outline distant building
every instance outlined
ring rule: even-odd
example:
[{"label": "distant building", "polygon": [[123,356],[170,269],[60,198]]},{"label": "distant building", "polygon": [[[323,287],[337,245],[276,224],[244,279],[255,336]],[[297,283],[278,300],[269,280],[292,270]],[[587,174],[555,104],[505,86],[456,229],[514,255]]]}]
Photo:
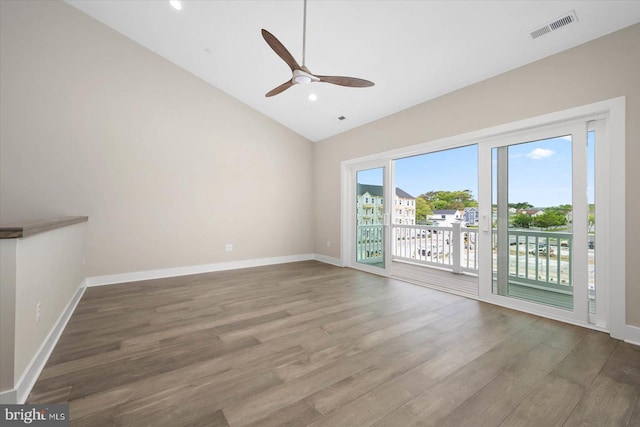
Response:
[{"label": "distant building", "polygon": [[[559,211],[562,212],[564,214],[568,224],[573,222],[573,214],[572,210],[568,209],[563,209]],[[593,214],[593,211],[589,210],[588,214]]]},{"label": "distant building", "polygon": [[456,222],[460,222],[464,220],[464,212],[460,210],[453,209],[449,210],[434,210],[432,214],[427,218],[433,222],[433,224],[439,226],[450,226]]},{"label": "distant building", "polygon": [[384,213],[383,196],[383,187],[374,185],[358,184],[357,189],[357,210],[356,212],[358,225],[379,225],[383,224]]},{"label": "distant building", "polygon": [[394,208],[393,223],[396,224],[415,225],[416,221],[415,217],[416,213],[416,209],[415,198],[401,189],[396,187],[393,210]]},{"label": "distant building", "polygon": [[[357,191],[357,208],[356,212],[358,225],[381,225],[384,221],[384,206],[383,187],[375,185],[358,184]],[[415,225],[415,198],[401,189],[396,187],[393,203],[393,210],[392,215],[394,224],[400,224]]]},{"label": "distant building", "polygon": [[478,211],[476,207],[468,207],[464,209],[463,218],[463,220],[466,224],[471,225],[475,225],[479,223]]},{"label": "distant building", "polygon": [[523,214],[532,217],[536,217],[541,215],[544,214],[544,211],[539,209],[522,209],[516,211],[516,214]]}]

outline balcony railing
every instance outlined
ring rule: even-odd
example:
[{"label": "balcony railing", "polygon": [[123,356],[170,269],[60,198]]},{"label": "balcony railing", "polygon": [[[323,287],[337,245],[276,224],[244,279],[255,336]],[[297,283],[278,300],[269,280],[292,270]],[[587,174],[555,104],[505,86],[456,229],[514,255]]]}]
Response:
[{"label": "balcony railing", "polygon": [[356,258],[357,262],[368,264],[376,264],[384,261],[383,255],[384,251],[383,242],[383,238],[384,234],[383,225],[362,225],[357,226],[356,247]]},{"label": "balcony railing", "polygon": [[[560,290],[566,290],[572,283],[571,271],[572,249],[572,234],[551,232],[516,230],[509,229],[508,233],[509,239],[509,276],[534,284],[542,282]],[[496,248],[496,233],[492,233],[494,237],[493,243],[494,253]]]},{"label": "balcony railing", "polygon": [[[512,296],[569,309],[573,307],[572,251],[573,247],[572,234],[555,232],[509,229],[508,270],[506,294]],[[492,250],[494,286],[494,292],[498,293],[497,286],[497,233],[493,233]]]},{"label": "balcony railing", "polygon": [[467,272],[476,273],[478,268],[477,247],[477,229],[464,227],[459,223],[455,223],[451,226],[395,225],[392,226],[392,251],[393,259],[407,261],[433,267],[445,268],[457,273]]},{"label": "balcony railing", "polygon": [[[508,282],[510,294],[521,293],[523,298],[530,294],[540,294],[537,298],[549,298],[552,304],[559,305],[569,304],[573,292],[572,283],[572,234],[566,233],[509,229]],[[463,227],[461,223],[455,223],[450,226],[405,225],[393,224],[391,228],[391,236],[392,260],[417,264],[449,270],[455,273],[478,274],[478,228]],[[368,263],[379,263],[383,261],[383,225],[378,225],[358,226],[357,243],[357,262]],[[497,234],[494,229],[492,249],[494,276],[496,276],[497,256]]]}]

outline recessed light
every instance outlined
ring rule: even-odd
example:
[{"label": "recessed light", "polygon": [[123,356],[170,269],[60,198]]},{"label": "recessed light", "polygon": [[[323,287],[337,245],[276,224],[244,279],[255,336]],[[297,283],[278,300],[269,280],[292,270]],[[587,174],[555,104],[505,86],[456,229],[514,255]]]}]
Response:
[{"label": "recessed light", "polygon": [[311,93],[310,95],[309,93],[308,99],[312,101],[316,101],[317,99],[317,95],[315,93]]},{"label": "recessed light", "polygon": [[181,10],[182,9],[182,5],[180,1],[178,0],[170,0],[169,2],[172,7],[177,10]]}]

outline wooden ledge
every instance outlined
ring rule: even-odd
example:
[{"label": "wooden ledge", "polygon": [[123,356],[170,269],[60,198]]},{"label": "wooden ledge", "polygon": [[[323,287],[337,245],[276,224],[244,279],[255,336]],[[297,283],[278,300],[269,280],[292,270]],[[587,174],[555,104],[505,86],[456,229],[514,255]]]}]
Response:
[{"label": "wooden ledge", "polygon": [[66,217],[47,220],[28,222],[18,225],[0,226],[0,239],[4,239],[21,238],[52,230],[79,223],[88,221],[88,216],[74,216],[72,217]]}]

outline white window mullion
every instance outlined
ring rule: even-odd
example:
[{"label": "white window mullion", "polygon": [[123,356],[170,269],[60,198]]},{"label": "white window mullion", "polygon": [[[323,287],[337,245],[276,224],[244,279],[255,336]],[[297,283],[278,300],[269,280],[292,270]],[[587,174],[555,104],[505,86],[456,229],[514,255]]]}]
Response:
[{"label": "white window mullion", "polygon": [[612,204],[610,193],[607,187],[609,166],[610,161],[606,128],[606,121],[601,119],[589,122],[587,131],[595,131],[595,250],[595,294],[596,312],[591,321],[598,327],[606,327],[609,316],[609,293],[610,283],[606,283],[610,275],[609,268],[611,255],[615,250],[607,239],[606,225],[611,223],[609,208],[619,206],[619,204]]},{"label": "white window mullion", "polygon": [[576,125],[572,135],[572,184],[573,188],[572,195],[572,238],[573,242],[572,255],[574,306],[574,311],[577,319],[588,321],[588,264],[587,217],[588,213],[587,184],[587,122]]}]

